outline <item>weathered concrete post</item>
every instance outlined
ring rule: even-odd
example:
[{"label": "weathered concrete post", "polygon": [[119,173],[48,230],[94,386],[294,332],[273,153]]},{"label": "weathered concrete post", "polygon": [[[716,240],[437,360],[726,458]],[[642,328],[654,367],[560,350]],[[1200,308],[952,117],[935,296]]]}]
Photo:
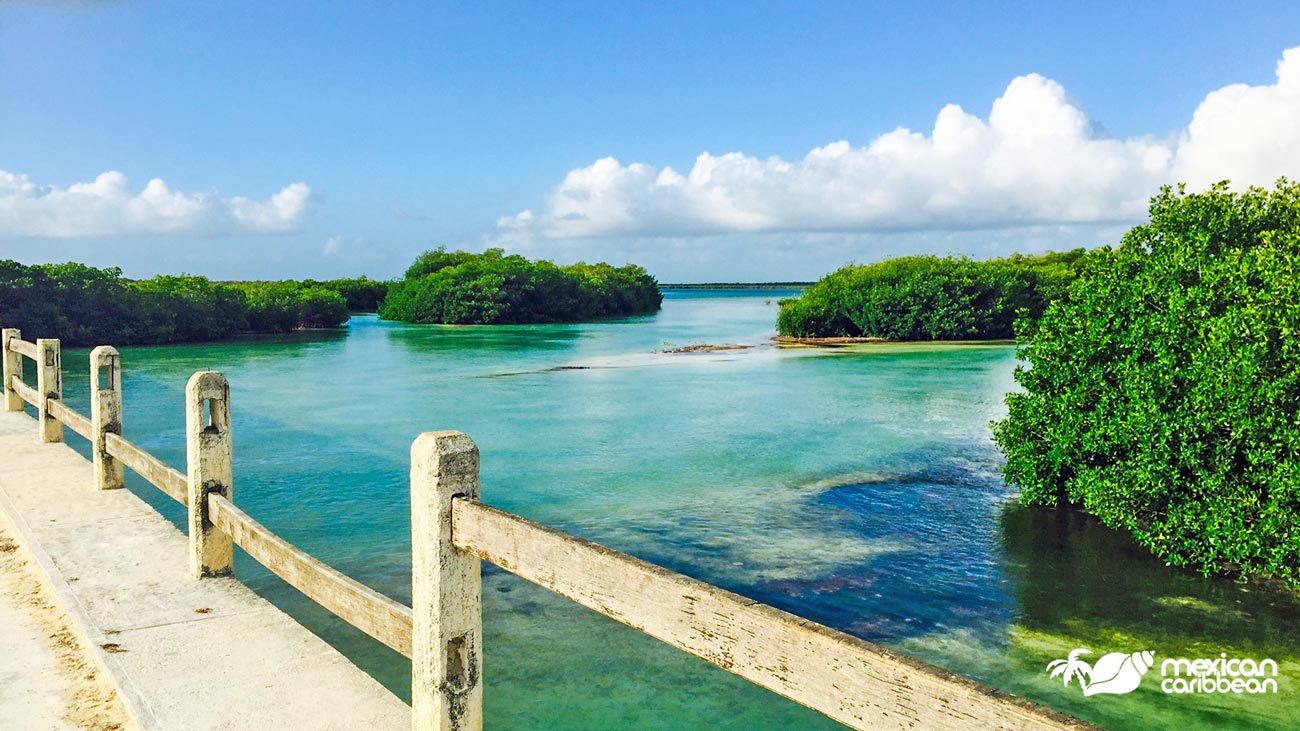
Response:
[{"label": "weathered concrete post", "polygon": [[11,388],[12,378],[16,376],[21,380],[23,373],[23,355],[9,348],[9,340],[14,339],[21,339],[21,330],[14,328],[4,328],[0,333],[0,349],[3,353],[3,389],[6,411],[23,411],[25,404],[24,400]]},{"label": "weathered concrete post", "polygon": [[481,659],[482,655],[480,559],[452,546],[452,498],[479,499],[479,449],[469,437],[456,431],[422,433],[411,445],[411,471],[413,648],[412,665],[412,713],[414,731],[480,731],[482,727]]},{"label": "weathered concrete post", "polygon": [[41,441],[46,443],[63,442],[63,424],[49,413],[49,402],[61,399],[61,360],[59,339],[37,339],[35,343],[37,352],[37,389],[40,395],[38,426]]},{"label": "weathered concrete post", "polygon": [[233,544],[231,538],[215,528],[209,517],[207,494],[217,492],[232,500],[232,446],[230,426],[229,384],[221,373],[213,371],[197,372],[189,379],[186,390],[186,408],[189,533],[191,574],[197,578],[231,574],[233,559]]},{"label": "weathered concrete post", "polygon": [[[120,357],[118,351],[110,346],[98,346],[91,351],[90,362],[92,453],[94,487],[99,490],[124,488],[124,469],[122,463],[107,453],[106,434],[122,435],[122,390]],[[101,387],[101,372],[107,368],[107,387]]]}]

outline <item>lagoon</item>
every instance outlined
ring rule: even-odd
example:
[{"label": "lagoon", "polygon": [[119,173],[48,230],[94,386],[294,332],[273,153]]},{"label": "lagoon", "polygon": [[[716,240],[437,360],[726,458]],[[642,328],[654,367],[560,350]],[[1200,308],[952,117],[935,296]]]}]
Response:
[{"label": "lagoon", "polygon": [[[1083,515],[1017,507],[1014,488],[1004,485],[987,424],[1004,413],[1003,395],[1014,386],[1012,345],[874,345],[835,349],[782,349],[772,346],[777,299],[792,292],[765,290],[670,290],[658,315],[579,325],[454,327],[405,325],[358,315],[339,333],[305,333],[207,345],[123,348],[125,436],[173,465],[184,465],[183,390],[193,370],[220,369],[232,384],[236,502],[286,539],[382,592],[409,602],[408,454],[411,441],[423,430],[458,429],[481,446],[484,501],[1116,729],[1293,728],[1300,723],[1300,603],[1295,594],[1259,584],[1207,579],[1166,567],[1128,540]],[[484,581],[485,713],[492,729],[832,729],[831,721],[490,567]],[[406,698],[408,662],[323,612],[246,557],[237,556],[236,574]],[[1217,657],[1221,654],[1277,661],[1280,692],[1269,695],[1168,696],[1159,690],[1159,662],[1165,657]],[[1110,652],[1153,651],[1157,665],[1133,694],[1083,696],[1079,688],[1048,677],[1045,666],[1076,648],[1090,648],[1093,661]],[[69,405],[86,410],[85,351],[66,351],[64,389]],[[128,485],[180,525],[184,516],[169,500],[132,475]],[[698,344],[744,344],[750,349],[673,355],[661,351]]]}]

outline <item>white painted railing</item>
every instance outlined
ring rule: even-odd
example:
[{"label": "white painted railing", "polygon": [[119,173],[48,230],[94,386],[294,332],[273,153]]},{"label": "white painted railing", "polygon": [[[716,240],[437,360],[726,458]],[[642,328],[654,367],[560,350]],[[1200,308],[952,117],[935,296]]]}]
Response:
[{"label": "white painted railing", "polygon": [[[412,607],[408,607],[344,575],[275,535],[234,504],[229,384],[218,371],[195,372],[186,387],[187,474],[180,473],[122,437],[121,361],[117,350],[103,345],[90,352],[91,417],[84,417],[62,403],[59,340],[23,341],[17,329],[1,331],[5,409],[20,412],[26,403],[36,407],[41,441],[62,442],[64,425],[92,442],[93,489],[123,488],[123,467],[129,467],[187,508],[191,571],[198,578],[231,574],[235,545],[324,608],[411,660],[413,727],[416,731],[476,731],[482,728],[482,656],[481,559],[856,729],[1092,729],[1086,723],[835,630],[585,540],[534,523],[480,503],[479,451],[469,436],[456,432],[427,432],[415,439],[411,451]],[[37,388],[23,382],[23,357],[37,361]]]}]

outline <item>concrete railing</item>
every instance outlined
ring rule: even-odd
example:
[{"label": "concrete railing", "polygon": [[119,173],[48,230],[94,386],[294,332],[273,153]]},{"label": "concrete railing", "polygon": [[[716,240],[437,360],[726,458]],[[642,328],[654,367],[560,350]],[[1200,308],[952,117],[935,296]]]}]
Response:
[{"label": "concrete railing", "polygon": [[[411,448],[412,607],[408,607],[344,575],[275,535],[234,504],[229,384],[218,371],[195,372],[186,388],[187,473],[180,473],[122,437],[121,361],[117,350],[103,345],[90,352],[92,414],[88,419],[62,404],[59,340],[23,341],[17,329],[0,332],[6,409],[17,412],[29,403],[37,409],[39,437],[46,442],[62,441],[64,425],[91,441],[94,489],[123,488],[123,467],[128,467],[188,508],[189,569],[197,579],[231,574],[234,545],[329,611],[411,660],[413,728],[417,731],[475,731],[482,728],[482,651],[481,560],[488,562],[856,729],[1092,729],[1089,724],[813,622],[481,503],[478,448],[469,437],[456,431],[420,434]],[[33,390],[23,380],[23,357],[37,361],[37,386]]]}]

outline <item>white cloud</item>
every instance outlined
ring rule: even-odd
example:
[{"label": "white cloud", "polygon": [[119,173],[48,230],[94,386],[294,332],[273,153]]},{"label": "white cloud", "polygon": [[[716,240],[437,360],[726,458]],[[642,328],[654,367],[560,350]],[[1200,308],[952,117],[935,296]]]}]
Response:
[{"label": "white cloud", "polygon": [[1286,51],[1277,68],[1277,84],[1266,86],[1233,85],[1206,95],[1185,131],[1169,137],[1108,138],[1068,96],[1061,84],[1033,73],[1013,79],[984,120],[950,103],[939,112],[929,135],[900,127],[859,148],[840,140],[812,150],[800,160],[762,159],[737,152],[721,155],[701,154],[688,172],[607,158],[568,173],[551,195],[545,212],[526,211],[499,220],[497,240],[504,243],[610,237],[694,237],[743,232],[889,232],[984,229],[1067,224],[1099,224],[1140,220],[1159,185],[1186,182],[1198,188],[1227,177],[1237,185],[1272,183],[1279,175],[1300,176],[1300,47]]},{"label": "white cloud", "polygon": [[1266,184],[1283,175],[1293,179],[1300,177],[1300,46],[1285,51],[1277,66],[1277,83],[1265,86],[1231,85],[1208,94],[1198,107],[1179,144],[1174,168],[1179,180],[1201,186],[1224,179],[1245,183]]},{"label": "white cloud", "polygon": [[248,229],[261,232],[281,232],[296,229],[306,212],[311,193],[307,185],[299,182],[288,185],[265,201],[257,201],[242,197],[232,198],[229,202],[230,213],[234,219]]},{"label": "white cloud", "polygon": [[297,230],[305,218],[312,191],[305,183],[292,183],[263,201],[240,197],[225,198],[215,193],[189,193],[172,190],[162,179],[152,179],[137,193],[132,191],[124,174],[116,171],[103,172],[92,182],[72,184],[66,187],[36,185],[27,176],[0,170],[0,237],[65,238],[127,234],[208,233],[244,232],[251,233],[277,233]]},{"label": "white cloud", "polygon": [[330,256],[338,253],[342,247],[343,241],[343,236],[336,235],[328,238],[325,242],[322,248],[322,253],[325,255]]}]

